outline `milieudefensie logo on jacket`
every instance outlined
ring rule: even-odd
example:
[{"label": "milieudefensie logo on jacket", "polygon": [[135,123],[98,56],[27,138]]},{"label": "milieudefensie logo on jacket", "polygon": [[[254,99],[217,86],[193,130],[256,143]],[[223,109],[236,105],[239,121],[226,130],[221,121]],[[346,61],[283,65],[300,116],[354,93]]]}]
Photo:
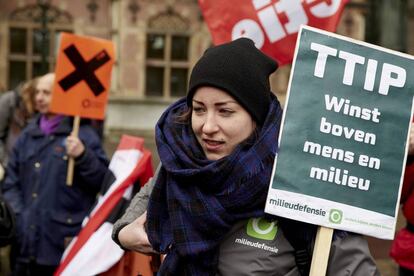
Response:
[{"label": "milieudefensie logo on jacket", "polygon": [[[247,224],[246,231],[247,236],[251,237],[255,239],[255,241],[250,240],[246,238],[236,238],[234,243],[242,244],[246,246],[253,247],[263,250],[269,251],[275,253],[279,252],[277,247],[271,246],[268,242],[273,241],[276,237],[278,231],[277,221],[269,221],[263,218],[250,218]],[[261,242],[256,240],[258,239],[264,241],[268,241],[266,242]]]}]

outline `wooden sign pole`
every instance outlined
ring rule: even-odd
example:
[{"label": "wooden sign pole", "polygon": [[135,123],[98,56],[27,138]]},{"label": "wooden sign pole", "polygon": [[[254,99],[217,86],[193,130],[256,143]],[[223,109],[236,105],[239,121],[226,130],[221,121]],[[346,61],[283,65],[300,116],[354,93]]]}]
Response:
[{"label": "wooden sign pole", "polygon": [[[68,186],[72,186],[73,180],[74,169],[75,161],[73,157],[70,157],[68,161],[68,165],[67,174],[66,183]],[[72,134],[73,136],[78,137],[80,122],[80,116],[75,116],[74,118]]]},{"label": "wooden sign pole", "polygon": [[333,233],[334,229],[320,226],[317,231],[313,254],[310,271],[310,276],[322,276],[326,275],[327,266],[328,262],[330,249],[332,240]]}]

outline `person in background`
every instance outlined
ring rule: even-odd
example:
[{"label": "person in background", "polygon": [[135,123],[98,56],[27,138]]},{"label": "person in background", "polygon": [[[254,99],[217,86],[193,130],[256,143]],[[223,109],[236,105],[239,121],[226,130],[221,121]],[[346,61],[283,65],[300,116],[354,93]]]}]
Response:
[{"label": "person in background", "polygon": [[[5,176],[5,167],[7,163],[8,157],[11,153],[12,148],[17,138],[23,129],[28,123],[35,113],[34,106],[34,101],[35,89],[37,78],[19,84],[15,89],[0,94],[0,188]],[[8,275],[10,271],[10,261],[12,264],[14,260],[13,256],[8,257],[10,253],[10,246],[5,246],[0,249],[0,275]],[[6,244],[11,244],[14,231],[5,230],[2,234]],[[9,208],[5,203],[4,208]],[[3,216],[7,214],[7,212],[3,212]],[[7,229],[14,229],[14,226]],[[4,200],[2,196],[0,200]],[[14,220],[9,221],[14,222]]]},{"label": "person in background", "polygon": [[5,92],[0,95],[0,162],[2,165],[6,165],[8,156],[11,152],[11,150],[19,134],[33,116],[35,112],[34,107],[34,102],[35,88],[37,79],[32,79],[20,85],[13,90]]},{"label": "person in background", "polygon": [[[166,110],[156,125],[156,141],[161,163],[153,179],[136,196],[122,218],[114,224],[113,239],[124,248],[149,253],[154,251],[166,254],[158,275],[308,275],[316,226],[271,216],[265,217],[264,209],[274,161],[278,148],[278,137],[282,114],[281,106],[270,89],[269,76],[277,67],[276,63],[257,49],[252,41],[245,37],[234,41],[208,49],[196,64],[191,74],[187,97],[179,100]],[[327,275],[351,275],[362,276],[379,275],[365,240],[359,235],[336,230],[331,248]]]},{"label": "person in background", "polygon": [[414,123],[412,123],[410,131],[408,149],[408,155],[400,201],[402,205],[402,210],[403,214],[406,219],[406,226],[397,233],[392,245],[390,255],[399,265],[399,276],[409,276],[414,275]]},{"label": "person in background", "polygon": [[[49,107],[51,99],[51,91],[55,76],[50,73],[39,78],[36,85],[35,100],[35,107],[39,114],[31,121],[18,138],[14,146],[7,165],[6,176],[3,186],[4,197],[11,206],[17,217],[17,228],[16,263],[12,270],[12,275],[52,275],[60,260],[66,245],[80,230],[82,221],[94,203],[107,169],[108,162],[96,132],[87,125],[81,125],[79,131],[79,137],[72,135],[72,123],[70,118],[49,112]],[[75,158],[74,178],[72,186],[66,185],[67,166],[69,157]]]}]

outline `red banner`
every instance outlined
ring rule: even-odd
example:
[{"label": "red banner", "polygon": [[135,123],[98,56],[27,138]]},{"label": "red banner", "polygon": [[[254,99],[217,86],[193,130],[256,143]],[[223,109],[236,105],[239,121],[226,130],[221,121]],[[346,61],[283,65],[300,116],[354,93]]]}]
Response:
[{"label": "red banner", "polygon": [[[66,249],[62,257],[61,262],[54,274],[56,276],[89,275],[98,275],[109,270],[116,273],[117,269],[114,265],[121,260],[124,252],[119,246],[112,241],[111,236],[113,226],[113,222],[122,216],[124,211],[124,207],[129,205],[132,195],[133,185],[137,182],[142,186],[153,176],[153,172],[150,151],[144,148],[144,140],[138,137],[123,135],[110,163],[108,174],[104,179],[103,187],[107,187],[106,192],[98,198],[96,204],[87,218],[83,221],[83,227],[77,236],[74,238]],[[140,273],[144,271],[149,271],[149,262],[150,257],[137,258],[142,262],[138,270]],[[128,262],[123,260],[120,266]],[[114,275],[109,273],[105,275]],[[134,265],[132,268],[137,269]],[[142,275],[138,273],[134,275]]]},{"label": "red banner", "polygon": [[210,30],[214,44],[216,45],[231,41],[241,37],[246,37],[252,39],[255,43],[256,47],[260,49],[265,53],[276,60],[281,65],[292,62],[296,42],[297,34],[302,24],[311,26],[333,32],[335,31],[344,7],[348,0],[249,0],[233,1],[211,0],[199,0],[199,4],[201,8],[204,18]]}]

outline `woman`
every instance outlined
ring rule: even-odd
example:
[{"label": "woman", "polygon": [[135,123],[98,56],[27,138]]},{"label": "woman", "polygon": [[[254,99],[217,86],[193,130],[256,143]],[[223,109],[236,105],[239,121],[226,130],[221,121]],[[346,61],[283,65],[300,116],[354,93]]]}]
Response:
[{"label": "woman", "polygon": [[4,93],[0,98],[0,161],[4,166],[7,162],[7,158],[10,154],[15,141],[22,130],[28,123],[35,113],[34,108],[34,96],[37,79],[32,79],[20,85],[15,89]]},{"label": "woman", "polygon": [[[1,94],[0,99],[0,188],[5,177],[5,168],[7,164],[8,158],[11,155],[12,149],[17,138],[29,122],[29,120],[35,115],[34,104],[34,99],[37,77],[21,84],[13,90]],[[11,237],[14,235],[14,227],[15,229],[14,220],[10,221],[14,224],[1,231],[0,238],[5,241],[1,244],[11,243],[12,241]],[[8,261],[0,260],[0,275],[9,275],[9,268]],[[0,248],[0,255],[7,255],[10,250],[10,246],[5,248]],[[11,262],[14,263],[14,257],[11,255]]]},{"label": "woman", "polygon": [[[146,252],[151,251],[146,234],[153,249],[167,255],[159,270],[159,275],[295,275],[306,274],[309,268],[309,260],[298,259],[299,246],[292,247],[283,233],[295,233],[295,240],[306,240],[305,248],[311,248],[315,227],[282,219],[267,220],[263,218],[265,201],[272,171],[273,161],[277,151],[277,143],[282,113],[278,100],[270,91],[269,75],[277,69],[276,63],[257,49],[251,40],[244,38],[208,49],[195,66],[191,75],[188,95],[168,108],[159,121],[156,128],[156,138],[161,164],[151,184],[147,185],[134,199],[126,213],[114,226],[113,239],[126,248]],[[375,275],[377,271],[364,241],[357,235],[336,235],[330,259],[332,264],[328,270],[336,275],[351,275]],[[153,184],[153,190],[149,199],[146,230],[142,226],[145,220],[142,207]],[[346,257],[344,246],[352,248],[352,256]]]}]

